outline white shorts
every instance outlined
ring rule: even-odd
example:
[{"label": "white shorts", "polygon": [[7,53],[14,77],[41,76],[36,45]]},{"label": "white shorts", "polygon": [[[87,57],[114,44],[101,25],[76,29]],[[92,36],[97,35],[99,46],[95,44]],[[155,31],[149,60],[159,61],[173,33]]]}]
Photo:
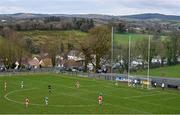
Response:
[{"label": "white shorts", "polygon": [[26,105],[30,104],[28,103],[30,102],[25,102]]}]

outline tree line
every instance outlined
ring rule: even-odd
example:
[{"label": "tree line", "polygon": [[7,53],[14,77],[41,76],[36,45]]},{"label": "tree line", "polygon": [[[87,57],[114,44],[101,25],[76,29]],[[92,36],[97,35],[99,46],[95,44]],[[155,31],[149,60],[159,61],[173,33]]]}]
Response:
[{"label": "tree line", "polygon": [[[148,47],[149,41],[149,37],[147,37],[140,41],[137,41],[131,44],[131,52],[130,57],[131,63],[133,60],[142,59],[142,66],[141,66],[137,69],[145,69],[147,66],[148,60],[150,63],[150,67],[152,68],[157,67],[161,67],[165,65],[172,66],[170,65],[175,65],[179,64],[178,59],[179,57],[180,59],[180,36],[179,31],[175,30],[174,30],[167,36],[163,37],[159,36],[158,39],[156,35],[150,35],[150,47],[151,45],[150,51],[150,55],[148,59],[148,51],[149,51]],[[118,62],[123,61],[123,68],[120,70],[128,72],[129,60],[129,45],[127,44],[120,44],[120,45],[114,47],[115,51],[114,52],[115,62]],[[161,62],[158,63],[160,64],[154,64],[152,63],[152,59],[155,58],[157,59],[157,57],[160,58]]]},{"label": "tree line", "polygon": [[[98,27],[91,28],[88,33],[84,38],[79,40],[78,38],[72,38],[70,42],[64,43],[61,39],[57,39],[41,44],[41,47],[39,47],[40,52],[36,53],[48,53],[51,59],[54,67],[56,64],[56,55],[63,55],[65,60],[67,59],[67,55],[70,50],[74,49],[79,51],[84,54],[85,61],[85,65],[86,71],[88,63],[92,63],[95,69],[100,69],[104,65],[110,64],[111,60],[111,26],[96,26]],[[141,69],[145,69],[145,64],[149,61],[152,68],[151,59],[159,55],[162,61],[161,66],[164,66],[164,61],[167,60],[167,65],[174,65],[179,63],[178,58],[180,55],[180,36],[179,31],[175,30],[170,33],[169,36],[164,37],[164,38],[151,35],[151,41],[150,58],[148,58],[148,38],[144,38],[143,40],[133,43],[131,47],[131,60],[139,58],[143,59],[143,64]],[[20,33],[8,28],[4,28],[0,33],[4,38],[0,38],[1,39],[0,46],[0,59],[5,65],[8,68],[12,67],[13,63],[17,61],[21,64],[23,59],[32,55],[32,49],[36,49],[34,44],[32,44],[31,38],[26,38]],[[127,44],[120,44],[114,48],[114,60],[113,58],[114,63],[118,62],[122,60],[123,62],[123,71],[128,71],[128,59],[129,57],[128,52],[129,48]],[[74,42],[78,44],[78,46],[74,46]],[[45,39],[55,39],[53,38],[42,38]],[[65,51],[65,45],[68,48]]]},{"label": "tree line", "polygon": [[[36,45],[32,43],[32,39],[24,36],[21,33],[11,29],[7,27],[3,29],[0,33],[3,38],[0,38],[1,42],[0,43],[0,60],[6,67],[7,68],[13,68],[14,63],[17,61],[21,64],[22,60],[32,56],[32,54],[37,53],[37,54],[44,53],[48,53],[48,57],[51,58],[54,67],[56,64],[56,55],[60,55],[64,57],[64,59],[67,59],[67,56],[68,52],[75,49],[83,53],[85,57],[86,67],[89,62],[93,62],[93,55],[97,55],[95,57],[96,63],[93,63],[96,68],[100,68],[101,59],[105,57],[103,56],[106,55],[108,50],[110,49],[111,33],[110,29],[107,27],[102,26],[104,27],[95,27],[89,30],[87,36],[81,40],[77,40],[77,38],[72,38],[68,43],[64,43],[61,39],[54,39],[53,37],[49,38],[44,38],[42,39],[47,39],[45,43],[40,44],[39,50],[38,52],[32,51],[36,49]],[[77,42],[78,46],[74,46],[73,42]],[[53,39],[54,40],[49,40],[49,39]]]},{"label": "tree line", "polygon": [[46,17],[41,19],[37,18],[27,19],[19,20],[15,20],[11,22],[4,23],[0,23],[0,29],[1,31],[4,27],[8,27],[15,30],[20,31],[37,30],[80,30],[84,32],[88,32],[88,30],[94,27],[94,21],[93,19],[77,18],[69,18],[57,17],[53,16],[51,17]]}]

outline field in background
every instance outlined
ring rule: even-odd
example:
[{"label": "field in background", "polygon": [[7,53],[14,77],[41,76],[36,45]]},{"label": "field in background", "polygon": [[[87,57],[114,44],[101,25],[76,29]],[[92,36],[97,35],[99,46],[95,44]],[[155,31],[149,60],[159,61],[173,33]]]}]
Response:
[{"label": "field in background", "polygon": [[3,40],[2,36],[1,35],[0,38],[0,44]]},{"label": "field in background", "polygon": [[[176,114],[180,113],[180,102],[179,91],[165,89],[163,92],[160,88],[149,90],[145,89],[128,87],[127,84],[120,83],[119,86],[115,86],[114,82],[108,81],[91,79],[87,78],[81,78],[72,76],[52,74],[30,74],[28,75],[4,76],[0,77],[1,88],[0,93],[0,113],[4,114],[7,113],[14,113],[18,114],[22,113],[26,114],[27,113],[74,113],[78,114],[83,113],[89,113],[93,114],[104,113],[144,113],[142,114],[158,113],[171,114],[176,113]],[[97,98],[100,93],[103,93],[104,101],[103,106],[99,106]],[[27,96],[30,100],[30,106],[26,109],[24,105],[24,101]],[[3,86],[5,80],[8,84],[8,91],[6,92],[3,91]],[[45,106],[44,99],[47,95],[49,99],[49,106]],[[78,90],[75,86],[76,81],[80,81],[80,87]],[[25,88],[21,90],[20,86],[21,81],[24,81]],[[48,93],[48,85],[52,85],[52,93]]]},{"label": "field in background", "polygon": [[[165,77],[180,78],[180,65],[175,65],[177,66],[167,66],[159,68],[154,69],[150,69],[150,76],[156,76]],[[141,71],[139,71],[131,74],[140,75],[147,75],[147,70],[143,70]]]},{"label": "field in background", "polygon": [[45,36],[61,38],[65,39],[71,37],[81,37],[86,35],[86,33],[79,31],[71,30],[73,31],[57,31],[59,30],[55,31],[56,30],[50,31],[46,31],[35,30],[31,31],[22,31],[20,32],[24,34],[24,35],[32,37],[37,36],[45,35]]},{"label": "field in background", "polygon": [[[48,41],[59,40],[65,44],[70,43],[71,43],[75,46],[78,47],[77,41],[74,40],[80,40],[86,37],[88,33],[83,32],[79,31],[71,30],[73,31],[41,31],[35,30],[37,31],[33,30],[35,31],[21,31],[22,35],[23,34],[27,37],[32,38],[33,42],[38,46],[40,46]],[[128,40],[129,35],[127,34],[114,34],[114,41],[115,45],[126,44],[124,45],[128,44],[129,38]],[[139,41],[144,40],[142,39],[148,38],[148,35],[146,34],[131,34],[132,38],[132,41],[133,43]]]},{"label": "field in background", "polygon": [[[87,35],[87,33],[79,31],[71,30],[73,31],[40,31],[36,30],[38,31],[21,31],[21,33],[22,33],[27,37],[33,38],[31,39],[38,45],[40,45],[44,43],[48,40],[53,40],[53,39],[57,40],[58,39],[62,41],[64,43],[69,43],[67,42],[73,43],[76,47],[77,45],[75,41],[74,43],[74,39],[79,40],[85,38]],[[127,38],[129,38],[129,34],[114,34],[114,41],[115,45],[126,44],[128,44],[129,39]],[[132,40],[132,42],[135,42],[140,41],[146,38],[148,39],[148,35],[146,34],[131,34]]]},{"label": "field in background", "polygon": [[[149,35],[147,34],[114,34],[114,45],[119,45],[123,44],[124,45],[128,45],[129,41],[129,36],[131,36],[131,42],[132,44],[136,42],[141,41],[144,39],[149,39]],[[166,36],[161,36],[161,39],[163,40],[168,37]]]},{"label": "field in background", "polygon": [[175,24],[178,26],[180,26],[180,22],[179,22]]},{"label": "field in background", "polygon": [[[33,41],[36,42],[37,45],[41,45],[42,44],[48,40],[58,40],[56,39],[60,40],[65,43],[71,42],[73,41],[74,43],[74,39],[79,40],[86,37],[87,35],[87,33],[79,31],[74,30],[62,31],[55,30],[51,31],[34,30],[32,31],[20,31],[20,33],[21,33],[27,37],[32,38]],[[118,33],[114,34],[114,44],[117,45],[124,44],[128,44],[129,40],[129,35],[131,35],[131,39],[133,43],[136,42],[140,41],[147,38],[148,40],[149,35],[147,34],[117,34]],[[165,36],[161,36],[161,38],[165,38]],[[0,38],[1,40],[1,36]]]},{"label": "field in background", "polygon": [[[28,37],[32,37],[34,41],[40,41],[38,42],[43,41],[44,36],[45,37],[47,38],[50,37],[48,38],[52,40],[55,39],[59,39],[63,41],[68,41],[68,40],[70,41],[76,38],[76,39],[80,39],[85,37],[87,34],[87,33],[79,31],[71,30],[73,31],[40,31],[36,30],[38,31],[28,31],[20,32],[22,33],[26,36]],[[129,34],[114,34],[114,40],[115,42],[113,43],[123,44],[127,44],[129,39],[128,38]],[[132,38],[132,40],[133,42],[143,40],[141,39],[148,38],[148,35],[144,34],[131,34]]]},{"label": "field in background", "polygon": [[84,37],[88,34],[80,31],[71,30],[73,31],[54,31],[56,30],[50,31],[44,31],[34,30],[32,31],[21,31],[19,32],[26,36],[24,37],[27,38],[31,38],[33,43],[34,44],[39,47],[40,47],[45,44],[48,42],[46,41],[53,42],[54,40],[55,44],[57,40],[58,41],[62,43],[64,43],[66,49],[68,43],[72,44],[76,47],[78,47],[78,44],[76,40],[80,40],[84,38]]},{"label": "field in background", "polygon": [[131,35],[131,39],[133,43],[134,42],[140,41],[146,38],[148,39],[148,35],[146,34],[115,34],[114,37],[114,41],[115,45],[125,44],[126,45],[127,44],[128,46],[129,39],[129,35]]}]

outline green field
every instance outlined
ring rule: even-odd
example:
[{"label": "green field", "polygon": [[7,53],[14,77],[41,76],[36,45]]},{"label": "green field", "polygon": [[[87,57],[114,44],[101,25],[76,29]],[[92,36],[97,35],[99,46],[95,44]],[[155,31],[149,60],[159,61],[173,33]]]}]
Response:
[{"label": "green field", "polygon": [[[63,41],[70,40],[70,41],[74,39],[74,38],[79,39],[83,38],[88,35],[87,34],[87,33],[79,31],[72,30],[70,31],[44,31],[34,30],[32,31],[23,31],[19,32],[26,36],[29,37],[33,38],[33,40],[38,41],[43,41],[43,38],[50,38],[51,40],[54,39],[61,39]],[[127,44],[129,39],[128,40],[129,34],[114,34],[114,42],[120,44]],[[148,38],[148,35],[146,34],[130,34],[132,38],[132,42],[140,41],[141,40],[145,38]]]},{"label": "green field", "polygon": [[66,46],[69,43],[74,44],[72,45],[77,46],[78,44],[76,40],[80,40],[84,38],[84,37],[88,34],[80,31],[73,30],[69,31],[59,31],[55,30],[51,31],[33,30],[34,31],[20,31],[18,32],[22,34],[26,37],[24,38],[31,38],[33,43],[34,44],[39,47],[43,46],[42,45],[47,43],[47,41],[55,41],[55,42],[59,41],[65,44]]},{"label": "green field", "polygon": [[178,26],[180,26],[180,22],[179,22],[175,24]]},{"label": "green field", "polygon": [[[82,39],[86,37],[88,33],[83,32],[74,30],[62,31],[55,30],[51,31],[45,30],[33,30],[31,31],[20,31],[18,32],[22,34],[26,37],[24,38],[32,38],[32,40],[36,45],[40,46],[50,40],[53,41],[53,39],[56,40],[60,40],[64,43],[69,43],[67,42],[74,43],[74,45],[77,45],[76,41],[74,41],[75,39],[78,40]],[[115,45],[124,44],[128,44],[129,40],[129,35],[131,35],[131,42],[134,43],[142,40],[147,38],[148,39],[149,34],[132,34],[134,33],[129,34],[125,33],[123,34],[115,33],[114,36],[114,43]],[[165,36],[161,36],[161,38],[165,38]]]},{"label": "green field", "polygon": [[[50,113],[63,113],[70,114],[77,113],[75,114],[86,113],[92,114],[105,113],[139,113],[146,114],[155,113],[153,114],[159,113],[174,114],[172,113],[180,114],[180,100],[179,91],[173,90],[167,90],[155,89],[149,90],[145,89],[128,87],[127,84],[120,83],[119,86],[115,86],[113,82],[109,81],[91,79],[85,78],[81,78],[73,76],[62,75],[52,74],[28,74],[30,75],[3,76],[0,77],[1,88],[0,95],[0,114],[8,114],[17,113],[15,114],[25,113],[23,114],[30,113],[30,114],[37,113],[41,114]],[[103,105],[99,107],[97,100],[99,93],[103,93]],[[25,108],[24,101],[27,96],[30,100],[30,104],[29,108]],[[47,95],[49,99],[49,105],[45,107],[44,99]],[[8,82],[7,86],[8,88],[6,92],[3,89],[4,80]],[[75,83],[78,79],[80,83],[80,87],[78,90],[75,86]],[[20,84],[23,79],[25,85],[24,89],[20,89]],[[49,84],[52,85],[52,93],[49,93],[47,88]]]},{"label": "green field", "polygon": [[0,44],[3,40],[2,36],[1,35],[0,38]]},{"label": "green field", "polygon": [[[149,37],[149,35],[147,34],[134,34],[130,33],[132,34],[114,34],[114,44],[116,45],[125,44],[125,45],[129,43],[129,36],[131,36],[131,40],[132,44],[138,42],[138,41],[142,41],[144,39],[148,39]],[[167,36],[161,36],[161,38],[162,40],[167,38]]]},{"label": "green field", "polygon": [[49,31],[35,30],[31,31],[21,31],[19,32],[24,34],[24,35],[32,37],[37,36],[42,36],[40,35],[55,37],[60,38],[62,38],[75,37],[73,36],[77,37],[81,37],[86,35],[86,33],[79,31],[72,30],[68,31],[56,31],[58,30]]},{"label": "green field", "polygon": [[147,34],[115,34],[114,37],[114,41],[115,45],[124,44],[128,44],[129,40],[129,35],[131,36],[131,42],[135,42],[140,41],[146,38],[148,38],[148,35]]},{"label": "green field", "polygon": [[[170,66],[153,69],[150,69],[150,76],[156,76],[165,77],[180,78],[180,65],[175,65],[177,66]],[[139,71],[132,74],[139,75],[147,75],[147,70],[143,71]]]},{"label": "green field", "polygon": [[7,42],[7,39],[4,39],[1,35],[0,37],[0,45],[4,43],[5,42]]}]

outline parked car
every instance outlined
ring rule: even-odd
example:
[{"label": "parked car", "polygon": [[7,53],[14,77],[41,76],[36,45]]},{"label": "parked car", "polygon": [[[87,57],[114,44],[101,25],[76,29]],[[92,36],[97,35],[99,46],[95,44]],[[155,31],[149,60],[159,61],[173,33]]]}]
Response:
[{"label": "parked car", "polygon": [[0,72],[3,72],[7,69],[3,66],[0,67]]},{"label": "parked car", "polygon": [[85,67],[83,66],[79,67],[78,66],[78,71],[84,71],[85,69]]},{"label": "parked car", "polygon": [[70,68],[65,68],[65,71],[70,72],[72,72],[72,69]]},{"label": "parked car", "polygon": [[97,68],[96,73],[102,73],[104,71],[102,69],[98,69]]}]

